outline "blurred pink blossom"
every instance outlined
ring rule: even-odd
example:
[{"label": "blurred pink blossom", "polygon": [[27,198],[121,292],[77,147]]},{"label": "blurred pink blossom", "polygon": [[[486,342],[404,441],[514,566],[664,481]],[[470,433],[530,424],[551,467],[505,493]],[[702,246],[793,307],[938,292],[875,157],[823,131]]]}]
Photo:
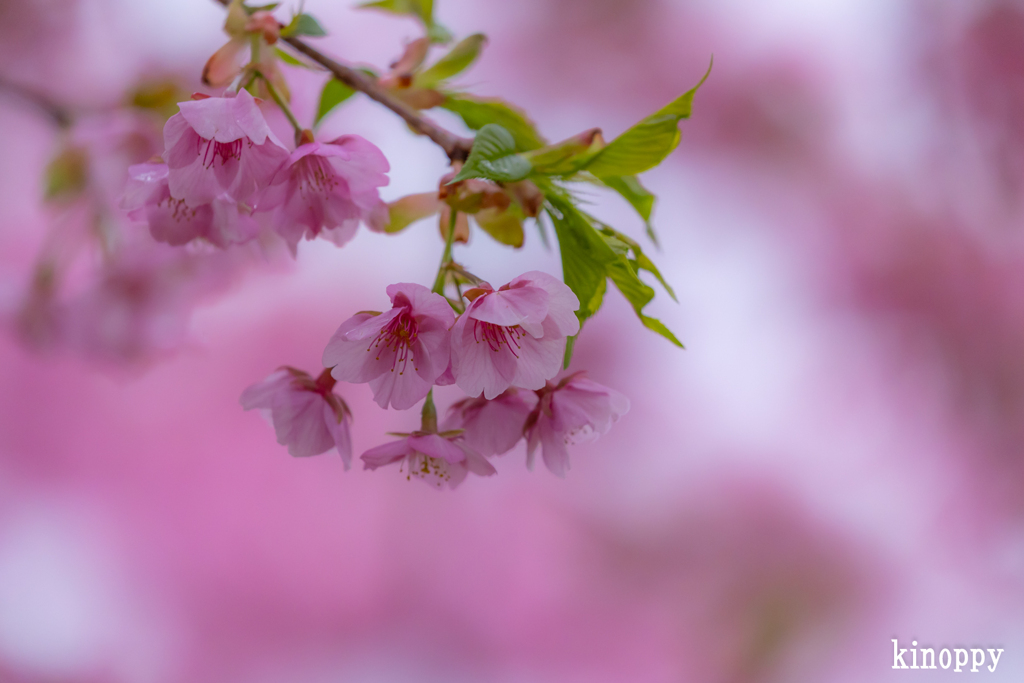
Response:
[{"label": "blurred pink blossom", "polygon": [[539,402],[530,417],[525,428],[528,446],[527,457],[527,466],[532,469],[537,445],[542,446],[542,456],[545,464],[551,472],[562,477],[570,467],[566,445],[591,441],[608,432],[612,424],[628,411],[630,406],[628,398],[618,392],[583,377],[580,372],[561,380],[557,385],[550,382],[539,393]]},{"label": "blurred pink blossom", "polygon": [[520,390],[513,387],[507,390],[494,399],[488,400],[483,397],[467,398],[451,406],[447,417],[443,425],[443,429],[465,429],[464,440],[467,445],[484,456],[504,454],[510,450],[522,439],[526,421],[537,402],[536,393],[526,390]]},{"label": "blurred pink blossom", "polygon": [[204,239],[217,246],[223,248],[235,243],[243,243],[255,237],[259,229],[258,225],[242,207],[224,192],[207,204],[190,205],[182,199],[177,199],[170,195],[167,165],[162,163],[146,163],[129,167],[129,180],[122,206],[129,210],[129,217],[147,222],[152,236],[158,241],[177,246],[183,245],[196,239]]},{"label": "blurred pink blossom", "polygon": [[399,440],[370,449],[362,455],[365,469],[375,470],[379,467],[401,461],[408,481],[415,477],[441,490],[445,484],[454,489],[471,472],[480,476],[489,476],[496,473],[494,467],[480,455],[463,444],[460,435],[454,435],[414,432]]}]

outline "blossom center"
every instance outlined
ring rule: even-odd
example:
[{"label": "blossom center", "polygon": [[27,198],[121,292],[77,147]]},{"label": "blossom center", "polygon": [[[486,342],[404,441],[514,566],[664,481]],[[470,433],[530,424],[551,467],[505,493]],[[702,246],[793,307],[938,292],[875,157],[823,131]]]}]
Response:
[{"label": "blossom center", "polygon": [[517,358],[519,357],[517,352],[521,347],[520,341],[525,335],[524,330],[518,325],[508,327],[480,321],[475,319],[473,332],[476,343],[486,342],[493,352],[501,351],[502,346],[507,346],[508,350]]},{"label": "blossom center", "polygon": [[409,466],[406,472],[406,480],[410,482],[412,477],[416,477],[441,489],[445,482],[451,480],[451,474],[449,463],[443,459],[431,457],[419,452],[414,452],[401,467]]},{"label": "blossom center", "polygon": [[210,169],[215,163],[219,157],[222,165],[226,165],[229,159],[240,160],[243,146],[243,139],[239,139],[231,142],[225,143],[199,137],[197,141],[197,155],[202,153],[203,159],[203,166]]},{"label": "blossom center", "polygon": [[300,194],[312,193],[329,194],[335,190],[339,183],[337,175],[333,168],[326,158],[320,155],[310,154],[299,160],[295,165],[295,177],[298,182]]},{"label": "blossom center", "polygon": [[418,370],[415,365],[415,360],[412,348],[418,338],[418,326],[413,316],[409,314],[406,309],[384,326],[368,347],[366,351],[377,350],[376,361],[380,359],[386,352],[394,355],[391,371],[397,370],[401,376],[410,362],[414,363],[414,370]]},{"label": "blossom center", "polygon": [[163,205],[165,201],[173,219],[179,223],[182,221],[190,221],[194,219],[198,209],[189,206],[183,199],[176,199],[168,195],[166,198],[157,202],[157,206]]}]

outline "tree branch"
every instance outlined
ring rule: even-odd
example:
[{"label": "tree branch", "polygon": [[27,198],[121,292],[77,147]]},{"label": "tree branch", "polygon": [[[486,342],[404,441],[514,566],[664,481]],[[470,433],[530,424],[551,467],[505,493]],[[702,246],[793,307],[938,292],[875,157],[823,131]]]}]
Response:
[{"label": "tree branch", "polygon": [[[451,161],[465,161],[474,140],[459,136],[445,129],[378,85],[375,80],[327,56],[297,37],[281,38],[293,48],[327,69],[338,80],[354,90],[361,92],[399,115],[416,132],[427,137],[442,148]],[[231,0],[215,0],[226,7]]]},{"label": "tree branch", "polygon": [[4,91],[14,95],[38,108],[44,113],[59,127],[66,128],[70,126],[72,121],[72,115],[66,108],[53,102],[46,96],[26,86],[0,78],[0,91]]},{"label": "tree branch", "polygon": [[298,38],[291,37],[282,39],[300,52],[329,70],[335,78],[354,90],[362,92],[399,115],[415,131],[429,138],[443,149],[451,161],[465,161],[473,144],[473,140],[456,135],[443,128],[381,87],[371,78],[328,57]]}]

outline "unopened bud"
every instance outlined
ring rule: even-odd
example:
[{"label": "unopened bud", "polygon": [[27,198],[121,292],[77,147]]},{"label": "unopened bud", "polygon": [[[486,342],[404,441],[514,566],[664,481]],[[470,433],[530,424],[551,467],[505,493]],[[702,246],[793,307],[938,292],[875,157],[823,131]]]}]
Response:
[{"label": "unopened bud", "polygon": [[257,11],[252,14],[245,23],[244,28],[245,32],[252,34],[257,33],[261,34],[264,41],[268,44],[273,44],[277,42],[280,34],[280,25],[276,18],[269,12],[265,11]]}]

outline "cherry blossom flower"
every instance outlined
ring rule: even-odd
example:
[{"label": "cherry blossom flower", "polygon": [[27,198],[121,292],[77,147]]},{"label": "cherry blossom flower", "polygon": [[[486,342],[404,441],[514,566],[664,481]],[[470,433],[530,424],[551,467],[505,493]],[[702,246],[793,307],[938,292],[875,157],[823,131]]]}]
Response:
[{"label": "cherry blossom flower", "polygon": [[541,389],[547,380],[555,376],[561,367],[564,354],[566,337],[579,333],[579,322],[574,312],[579,306],[579,300],[566,285],[552,276],[538,271],[531,271],[516,278],[496,291],[486,284],[465,293],[471,302],[452,330],[452,365],[456,384],[472,398],[482,394],[491,400],[513,385],[534,390]]},{"label": "cherry blossom flower", "polygon": [[246,242],[256,236],[259,228],[248,212],[224,192],[209,203],[190,205],[182,199],[177,199],[171,195],[168,180],[168,166],[162,163],[146,163],[129,167],[130,176],[121,207],[128,209],[130,218],[148,223],[151,235],[158,241],[177,246],[202,238],[223,249],[231,244]]},{"label": "cherry blossom flower", "polygon": [[402,462],[401,468],[406,474],[406,479],[410,480],[415,477],[440,489],[446,484],[453,489],[471,472],[480,476],[491,476],[497,471],[486,459],[462,443],[461,433],[444,432],[440,433],[416,432],[406,435],[399,440],[370,449],[361,456],[365,469],[373,470],[385,465]]},{"label": "cherry blossom flower", "polygon": [[464,399],[451,406],[446,419],[442,427],[447,430],[458,429],[466,430],[463,436],[464,444],[486,457],[507,453],[523,438],[526,421],[537,402],[536,393],[529,391],[519,390],[513,387],[507,390],[491,401],[481,397]]},{"label": "cherry blossom flower", "polygon": [[525,432],[527,440],[527,467],[532,469],[537,446],[541,444],[543,461],[549,470],[562,478],[570,467],[566,445],[592,441],[609,430],[612,423],[629,410],[629,399],[618,392],[583,377],[580,372],[561,380],[557,385],[548,382],[544,389],[538,392],[539,402],[527,421]]},{"label": "cherry blossom flower", "polygon": [[288,152],[272,133],[253,97],[243,89],[235,96],[207,98],[179,103],[180,112],[169,119],[164,128],[165,156],[169,169],[168,179],[170,194],[192,206],[209,203],[225,193],[242,203],[264,188],[288,156]]},{"label": "cherry blossom flower", "polygon": [[351,414],[343,400],[333,392],[335,381],[326,370],[315,380],[306,372],[285,366],[263,380],[247,388],[241,395],[240,402],[245,410],[257,408],[262,410],[275,429],[278,443],[286,445],[291,456],[302,457],[317,455],[335,448],[341,457],[346,470],[350,468],[352,456],[350,432]]},{"label": "cherry blossom flower", "polygon": [[383,408],[407,409],[426,396],[435,382],[444,374],[449,365],[450,329],[455,319],[449,303],[441,296],[418,284],[400,283],[388,286],[387,291],[394,307],[386,313],[362,312],[350,318],[341,325],[328,343],[323,355],[323,366],[333,368],[332,373],[335,379],[355,383],[368,382],[374,393],[374,400]]},{"label": "cherry blossom flower", "polygon": [[380,198],[377,188],[388,184],[389,165],[381,150],[358,135],[347,135],[325,143],[310,141],[300,145],[277,172],[259,202],[259,210],[274,210],[273,226],[285,240],[294,254],[300,238],[312,239],[321,234],[340,247],[353,237],[360,221],[366,222],[372,229],[382,231],[388,221],[387,207]]},{"label": "cherry blossom flower", "polygon": [[64,323],[65,341],[86,355],[99,360],[121,362],[144,361],[177,348],[186,338],[191,311],[203,299],[222,289],[233,276],[234,264],[221,258],[221,254],[197,255],[150,242],[123,246],[105,264],[95,280],[67,302]]}]

